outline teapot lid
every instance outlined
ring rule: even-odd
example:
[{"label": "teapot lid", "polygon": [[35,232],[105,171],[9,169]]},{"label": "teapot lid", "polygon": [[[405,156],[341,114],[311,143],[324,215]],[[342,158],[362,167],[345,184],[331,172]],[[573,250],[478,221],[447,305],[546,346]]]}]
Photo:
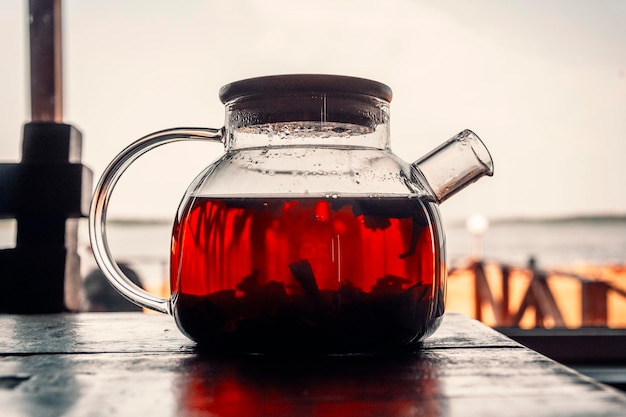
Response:
[{"label": "teapot lid", "polygon": [[317,94],[322,93],[357,94],[372,96],[390,102],[392,98],[392,92],[391,88],[382,83],[367,79],[347,76],[316,74],[288,74],[253,78],[237,81],[223,86],[219,92],[219,97],[223,104],[239,97],[255,95],[269,95],[300,92]]}]

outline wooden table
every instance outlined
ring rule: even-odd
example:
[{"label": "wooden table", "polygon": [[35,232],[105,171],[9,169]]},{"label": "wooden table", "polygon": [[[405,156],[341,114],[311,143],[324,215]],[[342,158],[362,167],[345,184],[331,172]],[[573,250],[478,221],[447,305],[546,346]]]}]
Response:
[{"label": "wooden table", "polygon": [[110,415],[159,416],[532,416],[626,416],[626,395],[554,362],[471,319],[457,314],[447,314],[440,330],[425,342],[421,350],[412,355],[382,358],[350,357],[318,359],[282,360],[259,357],[237,358],[210,358],[195,352],[194,345],[179,333],[170,317],[152,314],[130,313],[93,313],[37,316],[0,315],[0,416],[106,416]]}]

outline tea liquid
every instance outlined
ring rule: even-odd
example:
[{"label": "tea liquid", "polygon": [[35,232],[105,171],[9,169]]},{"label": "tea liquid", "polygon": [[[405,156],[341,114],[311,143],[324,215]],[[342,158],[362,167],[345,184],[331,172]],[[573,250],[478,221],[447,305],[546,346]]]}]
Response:
[{"label": "tea liquid", "polygon": [[216,350],[259,352],[274,352],[292,349],[331,352],[362,352],[386,349],[391,346],[406,345],[434,330],[435,321],[443,312],[443,284],[440,277],[438,221],[428,221],[434,209],[414,198],[202,198],[191,199],[174,226],[171,265],[171,286],[174,311],[179,327],[192,338]]}]

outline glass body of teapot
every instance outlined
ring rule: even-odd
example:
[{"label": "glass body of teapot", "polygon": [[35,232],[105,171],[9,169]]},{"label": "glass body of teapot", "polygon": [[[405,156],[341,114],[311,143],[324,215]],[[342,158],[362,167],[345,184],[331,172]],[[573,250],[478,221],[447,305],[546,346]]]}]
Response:
[{"label": "glass body of teapot", "polygon": [[[211,352],[303,354],[307,353],[334,354],[377,353],[409,349],[436,330],[444,312],[446,280],[445,240],[437,204],[483,175],[492,175],[493,167],[488,151],[474,134],[466,130],[413,164],[404,162],[391,152],[389,134],[389,105],[392,91],[383,84],[358,78],[320,75],[296,75],[255,78],[223,86],[219,95],[227,110],[223,129],[182,129],[157,133],[136,142],[110,165],[97,190],[92,209],[92,241],[100,266],[120,291],[140,305],[172,313],[181,331]],[[170,270],[171,297],[167,300],[151,297],[127,284],[115,268],[102,237],[108,196],[125,167],[148,148],[182,138],[223,141],[225,153],[199,174],[185,193],[173,223]]]}]

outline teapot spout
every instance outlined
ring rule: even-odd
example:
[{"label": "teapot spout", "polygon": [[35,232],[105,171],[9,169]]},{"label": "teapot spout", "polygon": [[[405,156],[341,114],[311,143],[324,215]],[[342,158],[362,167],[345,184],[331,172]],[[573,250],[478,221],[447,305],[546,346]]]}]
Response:
[{"label": "teapot spout", "polygon": [[433,195],[440,204],[456,193],[485,175],[492,176],[494,171],[494,165],[490,154],[486,147],[478,136],[470,130],[464,130],[452,138],[413,163],[412,166],[420,172],[425,179],[431,190]]}]

